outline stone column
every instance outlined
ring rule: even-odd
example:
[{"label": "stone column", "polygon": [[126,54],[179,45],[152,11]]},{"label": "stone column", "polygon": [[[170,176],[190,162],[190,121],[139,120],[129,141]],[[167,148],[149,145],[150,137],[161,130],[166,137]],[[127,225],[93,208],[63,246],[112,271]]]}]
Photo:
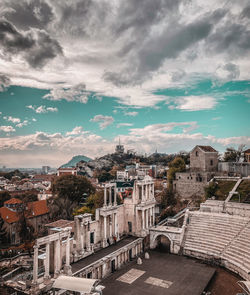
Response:
[{"label": "stone column", "polygon": [[80,223],[79,218],[75,217],[74,220],[75,218],[76,230],[76,247],[78,251],[81,250],[80,234]]},{"label": "stone column", "polygon": [[46,243],[46,252],[45,267],[45,279],[49,279],[50,277],[50,243],[48,243],[50,242]]},{"label": "stone column", "polygon": [[146,209],[146,230],[149,226],[148,225],[148,211],[150,210]]},{"label": "stone column", "polygon": [[109,206],[112,206],[112,188],[110,185],[109,192]]},{"label": "stone column", "polygon": [[152,198],[154,198],[154,182],[152,185]]},{"label": "stone column", "polygon": [[144,186],[142,183],[141,188],[142,198],[142,202],[145,202],[145,195]]},{"label": "stone column", "polygon": [[144,231],[145,227],[145,217],[144,210],[142,210],[142,228]]},{"label": "stone column", "polygon": [[66,242],[66,261],[65,265],[64,270],[67,275],[72,275],[72,273],[70,263],[70,236],[68,236]]},{"label": "stone column", "polygon": [[86,243],[87,245],[87,251],[91,251],[90,238],[90,230],[88,230],[87,233]]},{"label": "stone column", "polygon": [[106,209],[107,205],[107,189],[105,185],[104,190],[104,203],[103,207],[105,207]]},{"label": "stone column", "polygon": [[81,222],[80,227],[80,248],[81,248],[80,250],[83,255],[84,252],[84,233],[85,235],[84,228],[84,224],[85,223]]},{"label": "stone column", "polygon": [[115,230],[114,234],[117,238],[118,235],[117,230],[117,213],[114,213],[114,224],[115,222],[114,227],[114,232]]},{"label": "stone column", "polygon": [[60,272],[60,264],[61,264],[60,262],[61,258],[60,243],[60,239],[58,239],[57,241],[56,239],[55,246],[55,253],[54,257],[55,273],[56,278],[57,276]]},{"label": "stone column", "polygon": [[114,187],[114,206],[118,205],[117,204],[117,193],[115,185]]},{"label": "stone column", "polygon": [[106,247],[107,241],[107,216],[104,216],[104,240],[103,247]]},{"label": "stone column", "polygon": [[149,211],[149,225],[151,228],[152,224],[152,208],[150,208]]},{"label": "stone column", "polygon": [[155,207],[153,207],[153,226],[155,226]]},{"label": "stone column", "polygon": [[35,284],[37,284],[38,274],[38,248],[40,248],[36,245],[35,244],[33,248],[34,248],[33,264],[33,279],[32,283]]},{"label": "stone column", "polygon": [[148,200],[149,191],[148,188],[148,184],[146,184],[146,200]]},{"label": "stone column", "polygon": [[110,224],[109,222],[110,228],[110,237],[112,240],[112,233],[113,235],[112,230],[112,223],[113,223],[112,219],[112,215],[110,215],[109,219],[110,217]]}]

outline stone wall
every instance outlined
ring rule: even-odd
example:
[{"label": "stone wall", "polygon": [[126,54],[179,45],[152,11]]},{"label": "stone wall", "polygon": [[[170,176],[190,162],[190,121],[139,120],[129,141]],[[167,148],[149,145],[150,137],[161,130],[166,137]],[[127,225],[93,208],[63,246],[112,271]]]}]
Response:
[{"label": "stone wall", "polygon": [[227,213],[231,215],[236,215],[244,217],[250,217],[250,204],[239,203],[233,202],[228,202],[212,200],[207,200],[206,202],[201,204],[200,207],[200,211],[203,212],[222,213]]},{"label": "stone wall", "polygon": [[213,174],[212,173],[204,172],[186,172],[182,173],[176,173],[176,178],[173,182],[173,186],[174,190],[181,198],[186,199],[192,198],[194,196],[203,196],[204,194],[204,188],[208,183],[213,176]]}]

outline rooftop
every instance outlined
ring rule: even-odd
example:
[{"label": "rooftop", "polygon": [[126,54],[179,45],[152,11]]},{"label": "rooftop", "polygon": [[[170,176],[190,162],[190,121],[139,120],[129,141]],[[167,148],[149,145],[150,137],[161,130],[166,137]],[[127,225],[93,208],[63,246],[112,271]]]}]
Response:
[{"label": "rooftop", "polygon": [[209,146],[204,146],[198,145],[199,148],[205,152],[217,152],[213,147]]}]

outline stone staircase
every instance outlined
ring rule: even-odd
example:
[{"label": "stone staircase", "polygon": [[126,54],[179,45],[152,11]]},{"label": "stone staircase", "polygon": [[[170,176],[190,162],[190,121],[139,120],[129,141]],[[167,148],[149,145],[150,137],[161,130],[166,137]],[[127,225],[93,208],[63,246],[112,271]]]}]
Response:
[{"label": "stone staircase", "polygon": [[225,202],[229,202],[232,197],[236,191],[242,181],[242,178],[238,179],[232,190],[229,192],[228,196],[225,201]]}]

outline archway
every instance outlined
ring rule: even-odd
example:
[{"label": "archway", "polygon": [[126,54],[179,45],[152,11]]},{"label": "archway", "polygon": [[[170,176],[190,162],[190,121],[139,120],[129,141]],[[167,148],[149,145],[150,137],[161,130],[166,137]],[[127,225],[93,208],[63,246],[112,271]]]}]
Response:
[{"label": "archway", "polygon": [[171,246],[171,242],[169,238],[165,235],[158,235],[155,240],[155,249],[161,252],[170,253]]}]

